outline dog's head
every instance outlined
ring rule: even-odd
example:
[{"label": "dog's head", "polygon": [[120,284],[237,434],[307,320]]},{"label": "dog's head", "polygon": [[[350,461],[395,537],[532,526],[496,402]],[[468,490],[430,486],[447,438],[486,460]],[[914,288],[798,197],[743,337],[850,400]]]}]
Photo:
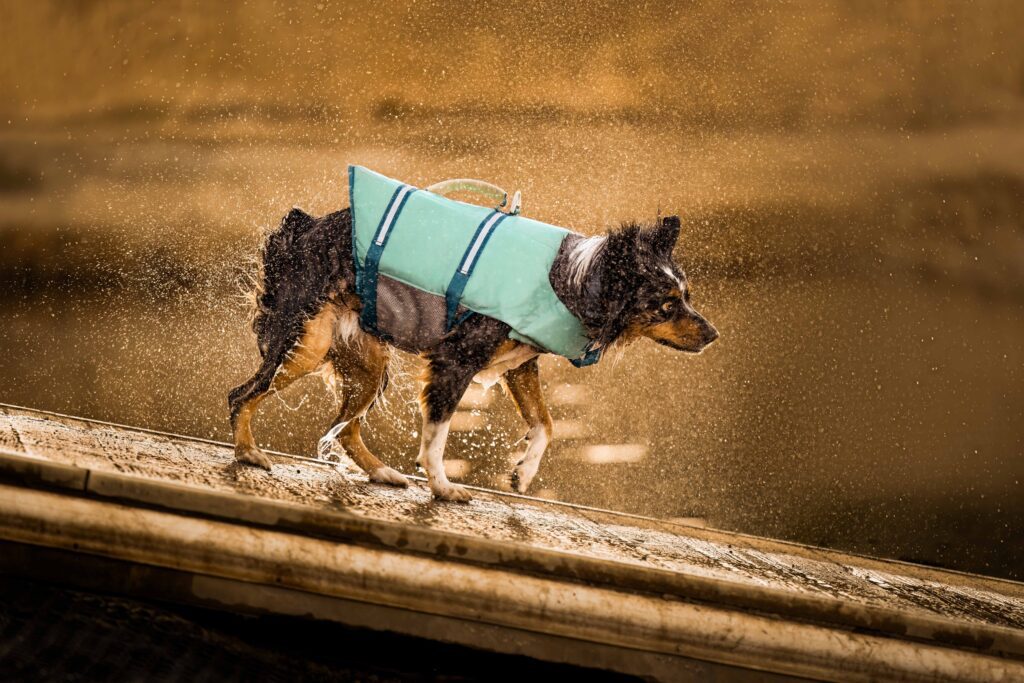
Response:
[{"label": "dog's head", "polygon": [[671,256],[680,231],[679,217],[669,216],[650,227],[641,227],[634,224],[627,225],[608,236],[601,282],[601,297],[607,309],[600,334],[603,343],[617,341],[627,342],[640,337],[646,337],[671,348],[697,354],[719,337],[716,328],[692,307],[686,275]]}]

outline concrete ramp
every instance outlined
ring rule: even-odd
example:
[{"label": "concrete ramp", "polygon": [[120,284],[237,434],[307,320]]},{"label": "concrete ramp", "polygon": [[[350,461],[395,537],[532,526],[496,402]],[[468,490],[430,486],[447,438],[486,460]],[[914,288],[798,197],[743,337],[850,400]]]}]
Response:
[{"label": "concrete ramp", "polygon": [[499,493],[479,491],[470,505],[435,502],[421,479],[405,490],[370,484],[355,467],[275,453],[273,473],[238,465],[227,445],[0,405],[0,571],[104,590],[237,611],[298,615],[554,661],[613,670],[663,681],[792,677],[834,680],[1024,680],[1024,584]]}]

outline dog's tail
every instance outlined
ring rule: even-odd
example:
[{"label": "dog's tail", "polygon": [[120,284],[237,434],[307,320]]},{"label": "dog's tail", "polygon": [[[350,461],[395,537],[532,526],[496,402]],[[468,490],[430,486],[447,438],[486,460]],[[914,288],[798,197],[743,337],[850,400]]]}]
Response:
[{"label": "dog's tail", "polygon": [[298,245],[301,237],[312,229],[315,223],[314,218],[300,209],[294,207],[282,220],[278,228],[266,235],[260,251],[258,275],[256,279],[255,309],[252,321],[252,328],[260,344],[261,352],[265,353],[267,325],[273,314],[279,314],[292,307],[295,292],[290,292],[289,282],[294,280],[295,272],[301,271],[303,251]]},{"label": "dog's tail", "polygon": [[315,219],[300,209],[292,209],[277,228],[268,233],[260,250],[252,319],[252,328],[261,353],[265,357],[270,348],[281,346],[278,342],[289,341],[277,337],[297,338],[301,333],[302,322],[301,315],[307,302],[301,300],[310,294],[299,289],[302,283],[303,259],[307,250],[301,247],[302,237],[314,227]]}]

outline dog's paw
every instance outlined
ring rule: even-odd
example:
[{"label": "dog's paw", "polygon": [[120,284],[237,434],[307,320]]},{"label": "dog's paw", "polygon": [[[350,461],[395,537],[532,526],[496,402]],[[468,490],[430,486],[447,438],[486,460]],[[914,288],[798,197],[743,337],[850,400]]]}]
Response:
[{"label": "dog's paw", "polygon": [[408,481],[406,477],[391,467],[383,466],[375,470],[369,474],[369,481],[377,483],[381,483],[404,488],[408,486]]},{"label": "dog's paw", "polygon": [[441,484],[431,482],[431,489],[435,498],[442,500],[464,503],[471,502],[472,496],[468,489],[462,486],[448,482]]},{"label": "dog's paw", "polygon": [[268,455],[256,447],[250,446],[236,446],[235,451],[235,456],[237,461],[243,463],[259,467],[268,470],[272,470],[272,463]]},{"label": "dog's paw", "polygon": [[521,494],[525,494],[533,480],[539,468],[540,460],[535,459],[531,461],[520,461],[513,470],[510,476],[512,487],[515,491]]}]

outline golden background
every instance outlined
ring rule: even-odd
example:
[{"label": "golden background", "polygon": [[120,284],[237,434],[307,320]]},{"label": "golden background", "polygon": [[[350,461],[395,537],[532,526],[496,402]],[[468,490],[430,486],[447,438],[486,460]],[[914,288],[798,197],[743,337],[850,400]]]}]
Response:
[{"label": "golden background", "polygon": [[[0,401],[219,439],[227,439],[226,393],[256,366],[241,295],[260,237],[294,205],[320,214],[346,205],[345,165],[356,162],[419,185],[450,177],[476,177],[523,190],[525,214],[591,234],[622,221],[678,211],[685,221],[678,257],[691,278],[695,303],[722,331],[722,340],[698,358],[641,343],[620,360],[577,372],[558,360],[544,367],[561,432],[534,485],[542,495],[647,514],[700,518],[715,526],[1019,578],[1024,577],[1023,390],[1024,328],[1024,4],[1015,2],[405,3],[75,2],[0,3],[0,335]],[[448,451],[470,483],[496,485],[520,428],[505,399],[481,396]],[[257,438],[274,448],[310,454],[333,414],[332,397],[310,379],[268,406],[256,424]],[[406,379],[371,422],[371,443],[386,461],[410,472],[416,444],[415,387]],[[588,445],[629,445],[619,463],[588,463]]]}]

